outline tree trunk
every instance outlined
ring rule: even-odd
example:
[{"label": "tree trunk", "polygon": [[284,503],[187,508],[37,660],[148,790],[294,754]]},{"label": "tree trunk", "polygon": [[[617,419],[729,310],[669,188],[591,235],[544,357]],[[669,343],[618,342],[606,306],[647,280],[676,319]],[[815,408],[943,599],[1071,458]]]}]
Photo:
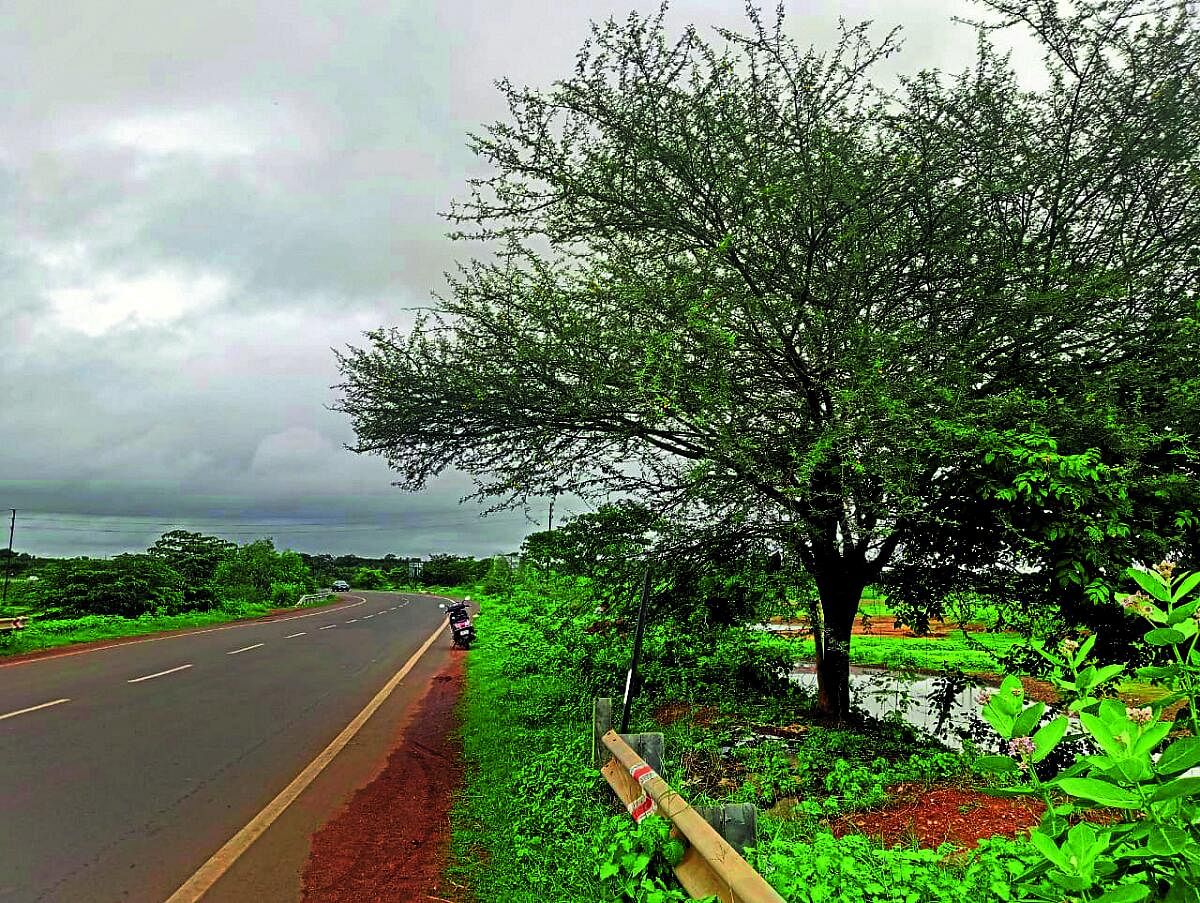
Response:
[{"label": "tree trunk", "polygon": [[816,659],[818,692],[817,709],[818,714],[841,721],[849,715],[849,687],[850,645],[853,625],[866,581],[848,574],[841,574],[829,580],[818,580],[822,618],[820,634],[817,638],[817,655]]}]

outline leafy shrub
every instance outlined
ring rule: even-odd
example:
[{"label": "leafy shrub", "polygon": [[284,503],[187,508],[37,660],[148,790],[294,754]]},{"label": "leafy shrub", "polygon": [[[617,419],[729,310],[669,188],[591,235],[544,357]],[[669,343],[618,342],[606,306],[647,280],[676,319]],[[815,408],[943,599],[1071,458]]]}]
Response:
[{"label": "leafy shrub", "polygon": [[[1070,899],[1123,903],[1151,900],[1173,903],[1200,899],[1200,777],[1184,776],[1200,763],[1200,740],[1197,736],[1197,706],[1200,701],[1200,628],[1198,624],[1200,573],[1174,579],[1171,565],[1163,565],[1157,574],[1131,569],[1130,575],[1144,591],[1124,600],[1121,606],[1150,623],[1146,644],[1170,651],[1163,664],[1139,669],[1138,676],[1167,688],[1167,695],[1146,707],[1130,707],[1100,694],[1125,668],[1121,665],[1098,667],[1088,661],[1097,636],[1082,641],[1064,640],[1055,651],[1040,650],[1056,671],[1055,682],[1065,693],[1093,752],[1052,777],[1043,777],[1038,767],[1075,731],[1067,714],[1045,720],[1046,706],[1040,702],[1026,705],[1020,680],[1008,676],[985,704],[984,716],[1006,743],[1009,756],[988,757],[980,764],[1027,779],[1022,792],[1043,797],[1048,811],[1030,839],[1043,858],[1021,881],[1048,879]],[[1172,740],[1173,722],[1161,720],[1164,706],[1186,700],[1190,728]],[[1119,811],[1122,816],[1099,827],[1080,820],[1080,813],[1097,806]]]},{"label": "leafy shrub", "polygon": [[294,606],[304,594],[306,587],[300,583],[272,582],[270,590],[270,602],[277,607]]},{"label": "leafy shrub", "polygon": [[510,595],[513,589],[513,573],[508,559],[502,556],[495,556],[491,561],[488,571],[484,577],[482,587],[484,592],[491,595]]},{"label": "leafy shrub", "polygon": [[828,833],[819,833],[809,842],[770,840],[761,846],[755,857],[758,869],[789,903],[944,903],[988,903],[1020,899],[1008,890],[1015,876],[1024,873],[1037,857],[1026,845],[998,839],[984,842],[961,866],[948,866],[944,852],[925,849],[881,849],[876,842],[864,836],[851,834],[839,839]]},{"label": "leafy shrub", "polygon": [[40,608],[58,611],[65,616],[81,616],[92,614],[134,617],[159,609],[171,612],[181,610],[184,601],[183,578],[161,561],[146,555],[120,555],[110,560],[80,558],[52,561],[42,569],[39,580],[29,596]]},{"label": "leafy shrub", "polygon": [[388,585],[388,581],[381,569],[362,567],[357,569],[350,581],[351,587],[367,590],[376,590],[385,589]]},{"label": "leafy shrub", "polygon": [[595,832],[593,843],[597,853],[595,872],[607,892],[605,899],[620,903],[679,903],[693,899],[681,890],[671,872],[671,865],[678,862],[684,853],[684,847],[680,840],[669,838],[670,822],[660,818],[650,818],[637,825],[626,814],[605,819]]},{"label": "leafy shrub", "polygon": [[312,584],[311,573],[298,554],[289,550],[277,552],[271,539],[255,541],[239,547],[227,555],[216,568],[214,580],[221,589],[221,595],[235,598],[261,600],[270,599],[272,583],[296,583],[310,588]]}]

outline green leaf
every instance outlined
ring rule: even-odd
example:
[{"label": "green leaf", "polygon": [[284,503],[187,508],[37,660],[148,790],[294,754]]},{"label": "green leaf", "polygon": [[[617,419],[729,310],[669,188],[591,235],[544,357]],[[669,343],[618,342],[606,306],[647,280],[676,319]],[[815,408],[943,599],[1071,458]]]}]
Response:
[{"label": "green leaf", "polygon": [[1084,640],[1076,654],[1073,663],[1075,668],[1078,669],[1095,645],[1097,638],[1097,634],[1092,634]]},{"label": "green leaf", "polygon": [[1169,745],[1163,752],[1155,766],[1159,773],[1165,775],[1175,774],[1189,769],[1200,764],[1200,738],[1188,737],[1177,740]]},{"label": "green leaf", "polygon": [[1164,856],[1172,856],[1182,851],[1192,840],[1191,835],[1180,828],[1173,825],[1155,825],[1150,828],[1147,845],[1151,852]]},{"label": "green leaf", "polygon": [[1184,642],[1187,638],[1185,634],[1174,628],[1158,628],[1150,630],[1146,633],[1144,638],[1147,643],[1160,646],[1175,645]]},{"label": "green leaf", "polygon": [[1030,833],[1030,841],[1046,859],[1065,872],[1072,867],[1068,858],[1059,848],[1050,837],[1036,830]]},{"label": "green leaf", "polygon": [[1013,731],[1013,736],[1028,736],[1037,725],[1046,709],[1046,704],[1042,702],[1036,702],[1021,712],[1014,722]]},{"label": "green leaf", "polygon": [[1137,676],[1144,679],[1151,680],[1164,680],[1175,676],[1178,672],[1177,666],[1148,666],[1137,669]]},{"label": "green leaf", "polygon": [[1142,807],[1142,799],[1135,794],[1116,785],[1095,778],[1065,778],[1055,783],[1066,793],[1101,805],[1117,808],[1136,809]]},{"label": "green leaf", "polygon": [[1132,745],[1131,752],[1136,755],[1148,758],[1148,754],[1164,740],[1173,728],[1173,724],[1169,722],[1159,722],[1146,729],[1135,741]]},{"label": "green leaf", "polygon": [[1098,897],[1094,898],[1093,903],[1136,903],[1146,898],[1150,893],[1150,888],[1144,884],[1126,884],[1107,891]]},{"label": "green leaf", "polygon": [[1170,612],[1167,623],[1169,627],[1184,621],[1192,617],[1200,606],[1200,598],[1196,600],[1176,607]]},{"label": "green leaf", "polygon": [[1171,601],[1171,594],[1157,574],[1134,568],[1127,568],[1126,574],[1135,580],[1142,589],[1153,598],[1165,602]]},{"label": "green leaf", "polygon": [[983,756],[976,760],[975,764],[977,769],[985,773],[1008,773],[1017,771],[1019,767],[1016,761],[1006,756]]},{"label": "green leaf", "polygon": [[1175,778],[1159,787],[1150,797],[1151,802],[1157,802],[1189,796],[1193,796],[1200,793],[1200,777],[1186,777],[1182,778]]},{"label": "green leaf", "polygon": [[1185,597],[1200,584],[1200,572],[1194,572],[1183,576],[1180,580],[1173,593],[1173,599],[1177,601]]},{"label": "green leaf", "polygon": [[1059,716],[1040,728],[1032,737],[1035,747],[1032,758],[1034,763],[1041,762],[1053,750],[1062,739],[1069,725],[1069,719],[1065,716]]},{"label": "green leaf", "polygon": [[1079,715],[1081,723],[1108,755],[1117,758],[1124,757],[1127,753],[1125,745],[1118,740],[1102,716],[1084,712]]},{"label": "green leaf", "polygon": [[984,709],[982,713],[984,717],[998,734],[1005,739],[1012,739],[1014,718],[1000,710],[994,699]]}]

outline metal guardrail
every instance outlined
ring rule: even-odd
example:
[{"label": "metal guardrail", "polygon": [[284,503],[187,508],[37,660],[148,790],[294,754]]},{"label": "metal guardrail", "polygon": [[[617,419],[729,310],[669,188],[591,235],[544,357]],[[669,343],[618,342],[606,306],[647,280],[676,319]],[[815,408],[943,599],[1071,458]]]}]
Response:
[{"label": "metal guardrail", "polygon": [[21,629],[26,626],[27,618],[22,616],[13,618],[0,618],[0,631],[7,631]]},{"label": "metal guardrail", "polygon": [[674,870],[681,884],[693,899],[703,899],[715,895],[723,903],[785,903],[784,898],[767,883],[705,818],[667,784],[619,734],[609,729],[599,739],[603,747],[612,757],[600,770],[616,794],[637,821],[654,814],[669,819],[676,835],[686,840],[689,846],[682,859]]},{"label": "metal guardrail", "polygon": [[299,606],[308,600],[326,597],[333,594],[331,589],[316,593],[303,595],[296,602],[293,607]]}]

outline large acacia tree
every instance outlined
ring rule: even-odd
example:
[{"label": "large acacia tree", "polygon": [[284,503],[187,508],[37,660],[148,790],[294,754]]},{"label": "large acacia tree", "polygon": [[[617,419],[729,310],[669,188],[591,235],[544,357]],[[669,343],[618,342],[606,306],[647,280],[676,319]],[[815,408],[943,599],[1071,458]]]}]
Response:
[{"label": "large acacia tree", "polygon": [[[461,239],[487,243],[451,280],[451,291],[409,331],[380,330],[342,356],[341,408],[352,417],[360,452],[384,454],[408,489],[419,489],[448,466],[477,475],[480,496],[505,506],[557,491],[635,497],[678,522],[777,546],[809,572],[819,592],[818,667],[821,706],[832,715],[846,710],[849,638],[863,586],[881,581],[919,615],[951,593],[978,587],[1032,602],[1038,589],[1083,603],[1103,596],[1124,561],[1177,548],[1194,524],[1197,342],[1195,327],[1200,203],[1197,24],[1186,4],[1079,2],[1065,19],[1054,0],[984,2],[977,66],[955,78],[922,71],[885,92],[875,80],[876,63],[899,49],[892,35],[873,42],[866,27],[846,30],[832,52],[804,51],[751,10],[746,34],[668,36],[661,16],[596,26],[573,74],[542,91],[502,84],[510,114],[471,141],[491,170],[450,213]],[[1027,27],[1044,46],[1046,88],[1026,90],[988,39],[992,27]]]}]

